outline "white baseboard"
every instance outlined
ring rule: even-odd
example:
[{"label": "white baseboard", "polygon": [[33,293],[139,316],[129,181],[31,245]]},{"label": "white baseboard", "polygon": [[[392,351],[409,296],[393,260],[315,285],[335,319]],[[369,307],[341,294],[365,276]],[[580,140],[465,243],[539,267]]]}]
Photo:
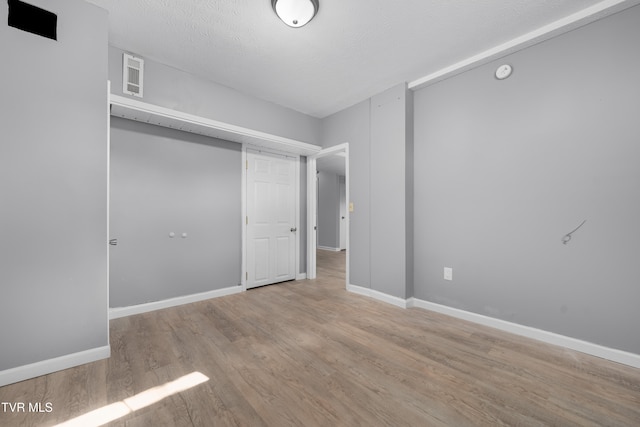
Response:
[{"label": "white baseboard", "polygon": [[370,297],[402,308],[407,308],[407,300],[397,297],[386,294],[372,289],[350,284],[347,285],[347,290],[354,293]]},{"label": "white baseboard", "polygon": [[347,284],[347,288],[346,286],[347,291],[365,296],[370,296],[370,289],[355,285],[349,284]]},{"label": "white baseboard", "polygon": [[354,293],[370,297],[402,308],[416,307],[448,315],[475,323],[505,331],[536,340],[570,349],[640,369],[640,355],[621,350],[611,348],[547,331],[502,320],[446,306],[412,297],[406,300],[374,290],[355,285],[349,284],[347,290]]},{"label": "white baseboard", "polygon": [[244,286],[234,286],[221,289],[195,294],[167,299],[160,301],[146,303],[132,306],[111,308],[109,310],[109,318],[114,319],[157,310],[205,300],[239,293],[244,291]]},{"label": "white baseboard", "polygon": [[407,307],[416,307],[429,310],[476,323],[547,343],[560,346],[605,359],[637,368],[640,368],[640,355],[607,347],[547,331],[510,322],[450,307],[427,301],[414,298],[410,298],[407,302]]},{"label": "white baseboard", "polygon": [[0,386],[3,386],[58,371],[70,368],[110,357],[110,345],[100,347],[59,357],[38,362],[2,371],[0,371]]},{"label": "white baseboard", "polygon": [[307,273],[299,273],[298,275],[297,273],[296,280],[306,280],[307,278]]},{"label": "white baseboard", "polygon": [[317,246],[317,249],[322,250],[337,252],[341,251],[341,249],[340,248],[336,248],[323,246]]}]

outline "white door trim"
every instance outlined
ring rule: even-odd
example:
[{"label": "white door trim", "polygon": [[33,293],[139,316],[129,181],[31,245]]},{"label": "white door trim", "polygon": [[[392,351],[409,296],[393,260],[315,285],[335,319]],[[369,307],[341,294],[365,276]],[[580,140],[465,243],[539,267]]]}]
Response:
[{"label": "white door trim", "polygon": [[246,221],[247,213],[246,198],[247,194],[246,190],[247,160],[247,148],[246,144],[242,144],[241,159],[241,219],[240,217],[241,224],[241,270],[240,274],[241,280],[241,286],[243,291],[247,290],[247,271],[246,250]]},{"label": "white door trim", "polygon": [[[241,163],[241,231],[242,229],[241,238],[241,284],[243,292],[247,290],[247,241],[246,226],[247,208],[246,201],[247,193],[246,189],[247,177],[247,150],[257,151],[270,154],[283,155],[295,159],[295,223],[295,227],[300,231],[300,155],[272,149],[266,150],[262,147],[256,146],[249,144],[242,144]],[[295,256],[294,277],[299,277],[300,261],[300,234],[298,230],[295,237]]]},{"label": "white door trim", "polygon": [[338,238],[340,250],[346,250],[346,213],[348,209],[346,195],[346,176],[344,182],[339,182],[339,216],[340,214],[339,223],[339,234]]},{"label": "white door trim", "polygon": [[307,162],[307,279],[316,279],[316,259],[317,237],[316,231],[317,227],[317,218],[315,214],[317,210],[317,189],[316,160],[321,157],[336,154],[341,152],[345,154],[345,180],[347,207],[346,212],[346,223],[345,227],[346,237],[346,280],[345,287],[349,284],[350,270],[350,218],[349,205],[350,201],[349,154],[349,144],[346,142],[335,146],[324,149],[315,154],[309,156]]},{"label": "white door trim", "polygon": [[[107,112],[107,145],[106,149],[107,153],[107,163],[106,167],[107,173],[106,185],[107,189],[107,198],[106,202],[107,206],[106,219],[106,242],[110,242],[111,237],[110,232],[110,197],[111,191],[110,187],[111,153],[111,116],[110,112],[111,86],[111,81],[107,80]],[[107,286],[106,290],[107,312],[107,331],[108,343],[110,347],[110,325],[109,321],[110,299],[110,257],[111,245],[109,244],[106,250],[106,280]]]}]

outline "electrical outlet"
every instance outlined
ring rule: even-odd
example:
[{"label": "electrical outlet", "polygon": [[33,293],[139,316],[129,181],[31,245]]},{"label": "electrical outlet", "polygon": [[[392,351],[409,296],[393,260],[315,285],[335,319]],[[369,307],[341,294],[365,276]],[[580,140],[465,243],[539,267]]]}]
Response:
[{"label": "electrical outlet", "polygon": [[453,269],[450,267],[444,267],[444,279],[450,281],[452,281],[453,277]]}]

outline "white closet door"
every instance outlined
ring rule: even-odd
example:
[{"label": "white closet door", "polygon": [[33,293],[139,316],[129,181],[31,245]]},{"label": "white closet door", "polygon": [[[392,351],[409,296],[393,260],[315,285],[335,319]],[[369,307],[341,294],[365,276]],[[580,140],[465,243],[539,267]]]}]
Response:
[{"label": "white closet door", "polygon": [[250,288],[295,279],[295,271],[296,226],[295,219],[295,159],[284,156],[247,150],[246,204],[247,210],[246,230],[247,246],[247,274],[246,287]]}]

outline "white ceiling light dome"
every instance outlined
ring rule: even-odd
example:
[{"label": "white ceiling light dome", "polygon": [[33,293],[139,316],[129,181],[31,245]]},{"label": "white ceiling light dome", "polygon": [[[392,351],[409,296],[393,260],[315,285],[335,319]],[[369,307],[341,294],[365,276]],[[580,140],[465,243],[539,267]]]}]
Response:
[{"label": "white ceiling light dome", "polygon": [[319,7],[319,0],[272,0],[272,6],[275,12],[284,23],[291,27],[297,28],[305,25],[314,18],[318,11]]}]

